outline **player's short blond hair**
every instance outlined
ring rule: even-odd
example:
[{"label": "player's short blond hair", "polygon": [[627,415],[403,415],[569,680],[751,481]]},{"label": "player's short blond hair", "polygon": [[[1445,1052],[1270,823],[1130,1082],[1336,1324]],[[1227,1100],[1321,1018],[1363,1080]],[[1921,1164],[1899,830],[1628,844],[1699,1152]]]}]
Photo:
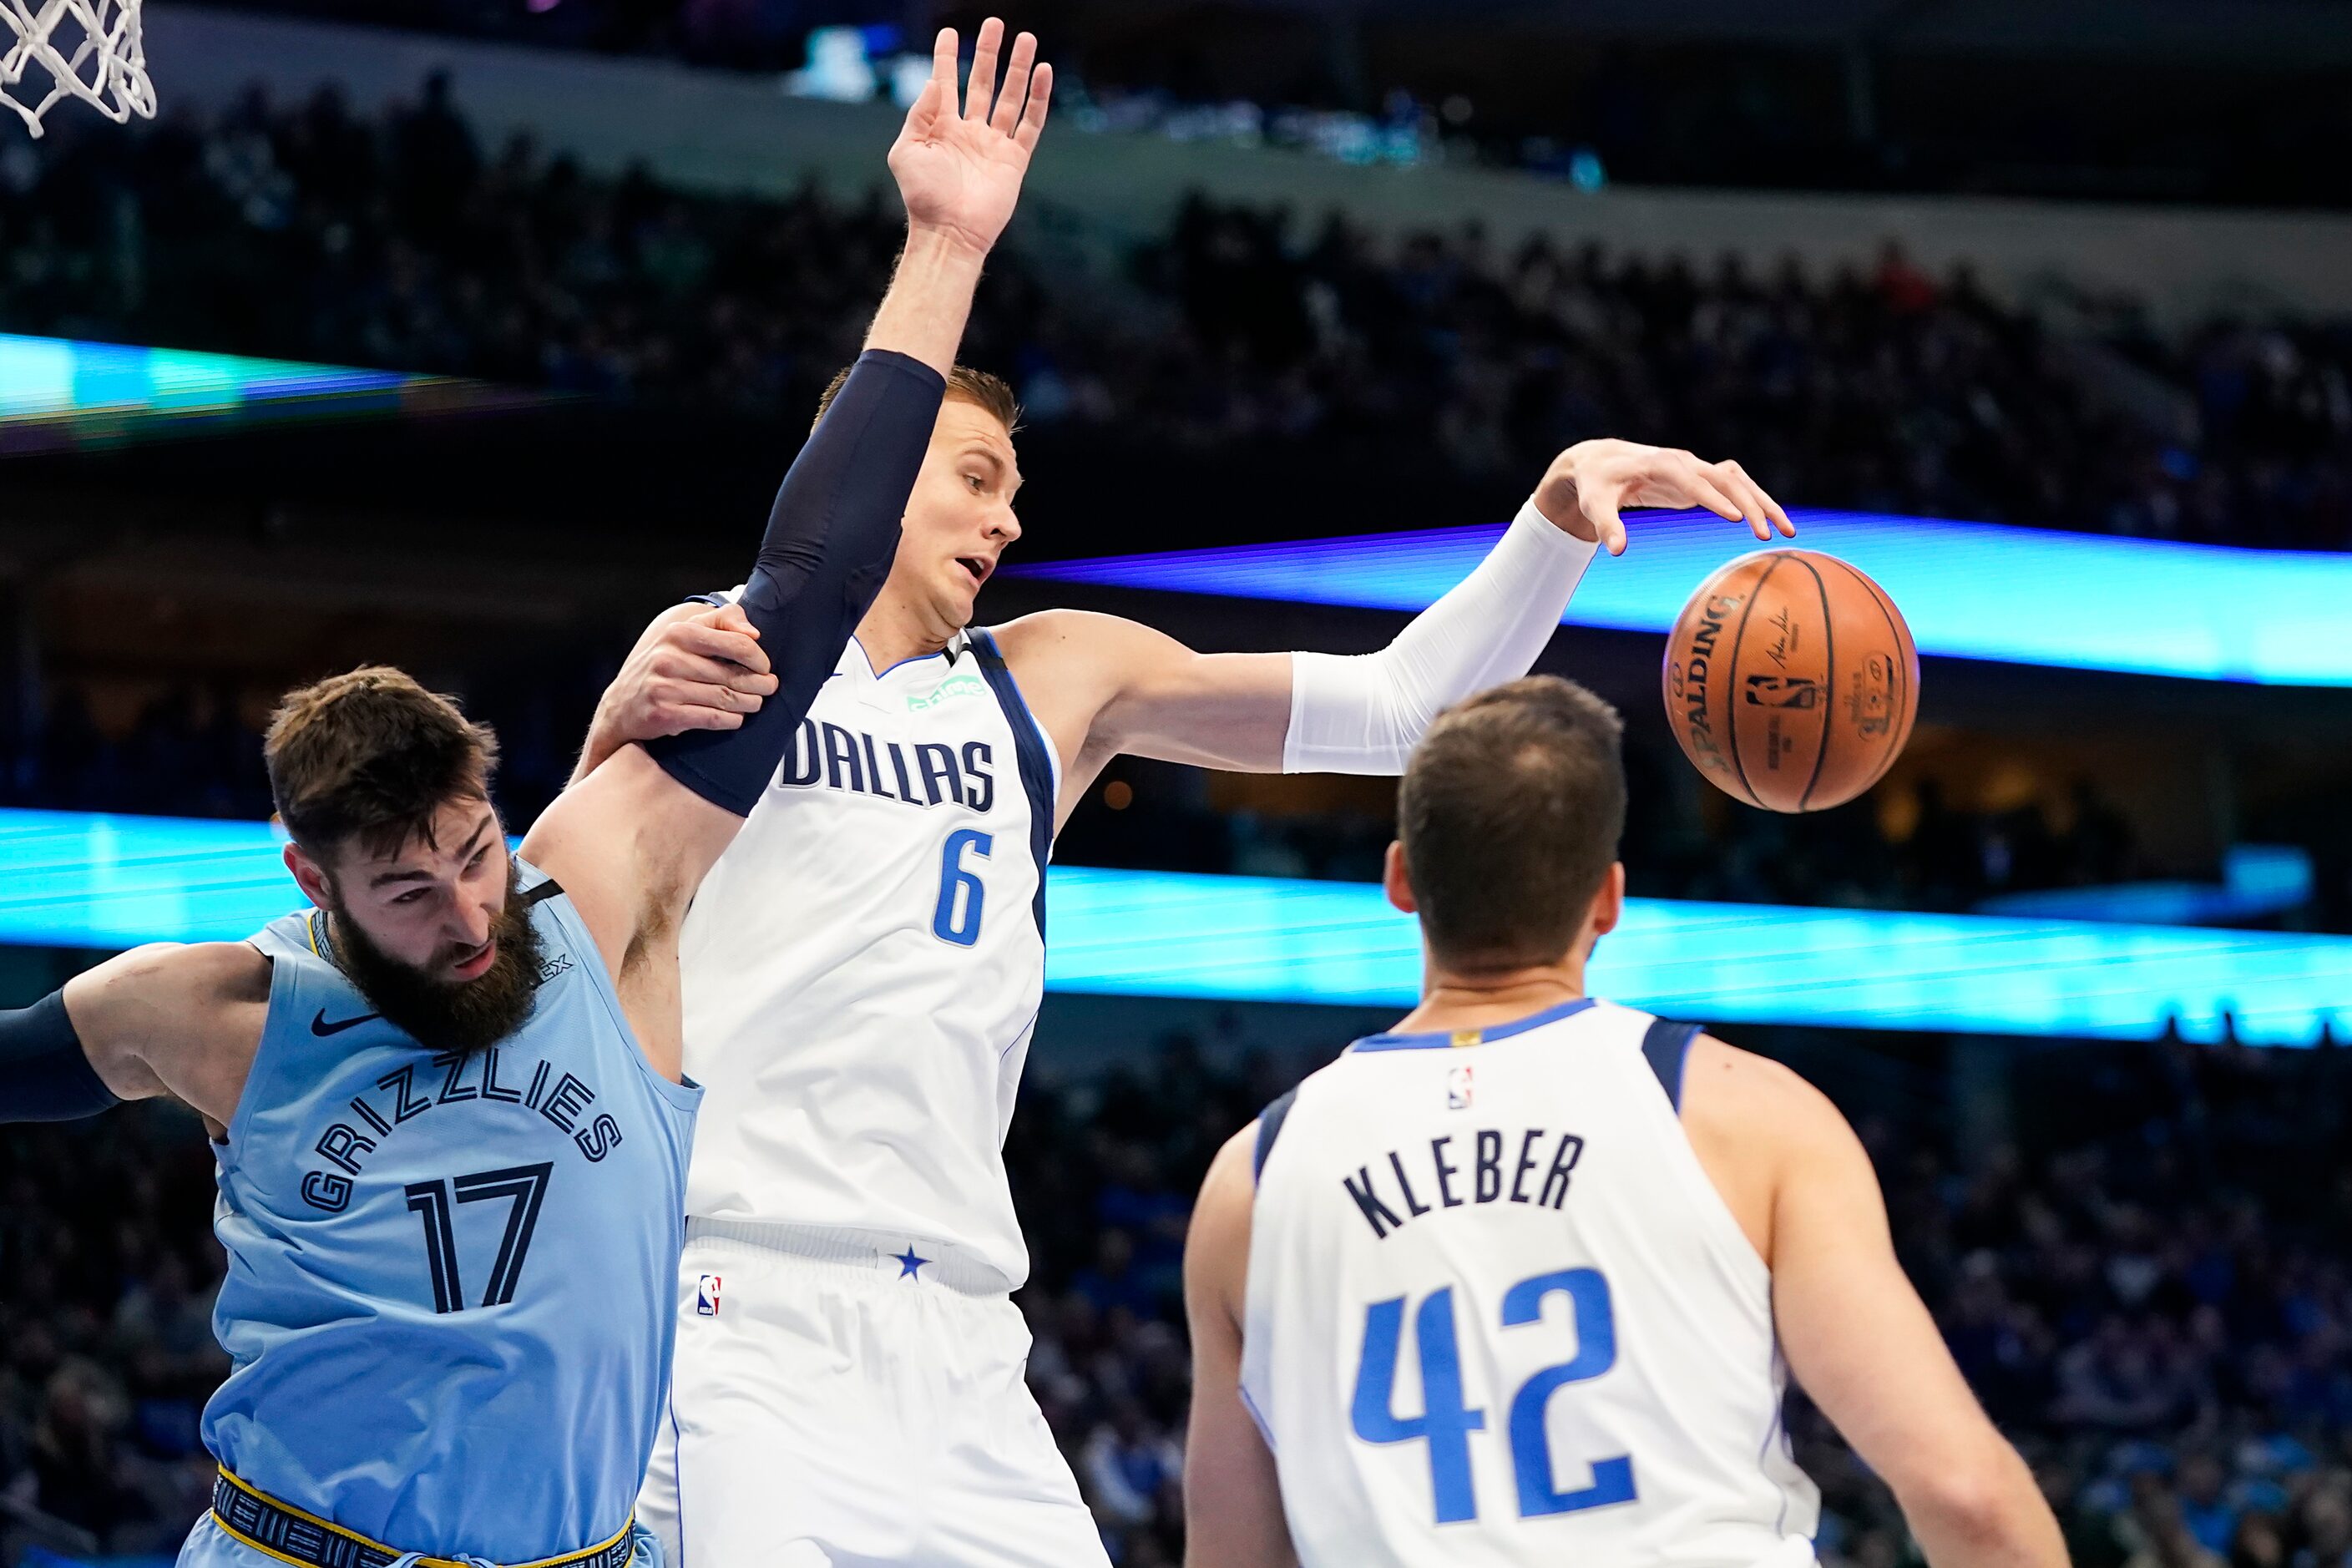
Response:
[{"label": "player's short blond hair", "polygon": [[[1000,420],[1009,436],[1019,428],[1022,408],[1011,385],[994,374],[958,363],[949,374],[946,397],[977,405]],[[853,367],[845,367],[831,380],[819,399],[815,418],[820,421],[846,381]]]}]

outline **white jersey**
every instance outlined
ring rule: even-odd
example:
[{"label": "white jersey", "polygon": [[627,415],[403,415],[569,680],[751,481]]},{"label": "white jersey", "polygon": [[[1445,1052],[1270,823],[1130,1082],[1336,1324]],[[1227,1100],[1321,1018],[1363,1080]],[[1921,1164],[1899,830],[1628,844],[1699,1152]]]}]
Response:
[{"label": "white jersey", "polygon": [[1275,1452],[1289,1530],[1307,1568],[1560,1563],[1737,1568],[1811,1562],[1819,1494],[1795,1466],[1780,1420],[1784,1375],[1772,1323],[1769,1273],[1706,1175],[1680,1126],[1674,1100],[1689,1031],[1612,1005],[1581,999],[1483,1034],[1388,1035],[1359,1041],[1263,1117],[1246,1295],[1242,1390]]},{"label": "white jersey", "polygon": [[967,1284],[1011,1289],[1024,1281],[1028,1265],[1004,1174],[1002,1146],[1044,989],[1044,870],[1050,848],[1057,763],[988,633],[971,630],[940,654],[904,661],[877,675],[853,639],[771,785],[698,891],[681,931],[685,1071],[708,1089],[688,1182],[687,1212],[697,1221],[828,1226],[900,1235]]}]

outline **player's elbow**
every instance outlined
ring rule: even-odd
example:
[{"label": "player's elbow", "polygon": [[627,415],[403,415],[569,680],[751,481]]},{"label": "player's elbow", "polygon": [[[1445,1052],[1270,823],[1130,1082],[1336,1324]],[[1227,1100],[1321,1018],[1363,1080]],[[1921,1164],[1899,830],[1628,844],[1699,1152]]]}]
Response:
[{"label": "player's elbow", "polygon": [[1996,1536],[2011,1507],[2013,1488],[2011,1478],[1988,1464],[1943,1469],[1907,1487],[1898,1494],[1906,1512],[1924,1525],[1931,1521],[1941,1528],[1937,1533],[1975,1540]]},{"label": "player's elbow", "polygon": [[2022,1458],[2005,1442],[1994,1436],[1979,1454],[1936,1465],[1896,1488],[1898,1500],[1914,1531],[1937,1566],[1986,1563],[2040,1563],[2048,1508]]}]

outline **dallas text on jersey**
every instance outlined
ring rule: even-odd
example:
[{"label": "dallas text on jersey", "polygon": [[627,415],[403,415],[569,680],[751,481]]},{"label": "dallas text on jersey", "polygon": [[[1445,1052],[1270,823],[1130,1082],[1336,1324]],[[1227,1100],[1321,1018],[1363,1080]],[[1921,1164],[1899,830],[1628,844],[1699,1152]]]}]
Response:
[{"label": "dallas text on jersey", "polygon": [[992,748],[987,741],[970,741],[960,745],[926,742],[906,747],[822,720],[804,720],[775,782],[779,788],[810,788],[820,784],[927,808],[946,804],[961,805],[983,816],[992,809],[995,791]]}]

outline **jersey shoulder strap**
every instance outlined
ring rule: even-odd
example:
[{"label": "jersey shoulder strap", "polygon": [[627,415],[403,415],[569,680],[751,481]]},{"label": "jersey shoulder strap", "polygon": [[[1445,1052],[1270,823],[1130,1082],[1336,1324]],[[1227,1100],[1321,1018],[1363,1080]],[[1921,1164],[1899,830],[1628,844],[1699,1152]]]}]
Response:
[{"label": "jersey shoulder strap", "polygon": [[1033,902],[1034,918],[1041,942],[1045,934],[1045,877],[1053,845],[1059,770],[1045,731],[1029,709],[992,631],[982,627],[968,627],[964,642],[998,703],[1013,737],[1018,773],[1029,803],[1031,851],[1036,864],[1038,885]]},{"label": "jersey shoulder strap", "polygon": [[1253,1154],[1253,1174],[1254,1184],[1260,1178],[1268,1157],[1280,1133],[1283,1124],[1295,1102],[1297,1091],[1295,1087],[1272,1100],[1260,1114]]},{"label": "jersey shoulder strap", "polygon": [[1679,1113],[1679,1101],[1685,1064],[1691,1041],[1701,1032],[1699,1025],[1656,1018],[1648,1025],[1643,1036],[1642,1050],[1671,1105]]}]

